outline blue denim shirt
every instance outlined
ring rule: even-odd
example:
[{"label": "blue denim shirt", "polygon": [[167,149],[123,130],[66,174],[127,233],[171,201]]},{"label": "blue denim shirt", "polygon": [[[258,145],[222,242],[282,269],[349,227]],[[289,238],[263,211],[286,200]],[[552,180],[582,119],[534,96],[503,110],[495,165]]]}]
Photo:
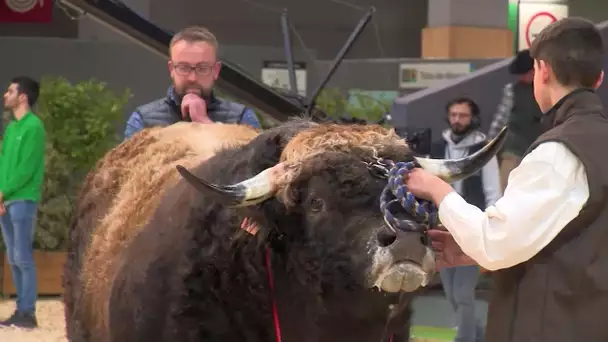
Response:
[{"label": "blue denim shirt", "polygon": [[[125,140],[129,138],[136,133],[144,129],[143,121],[141,115],[137,112],[133,112],[127,121],[124,134]],[[255,128],[261,129],[261,125],[254,111],[250,108],[246,108],[242,116],[241,123],[249,125]],[[174,92],[174,87],[169,87],[167,94],[168,98],[176,103],[178,102],[176,99]]]}]

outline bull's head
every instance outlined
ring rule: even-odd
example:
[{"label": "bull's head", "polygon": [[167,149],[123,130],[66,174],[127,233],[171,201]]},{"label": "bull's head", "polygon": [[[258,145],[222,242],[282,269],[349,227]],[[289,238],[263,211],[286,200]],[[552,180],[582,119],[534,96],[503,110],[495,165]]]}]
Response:
[{"label": "bull's head", "polygon": [[[194,175],[182,167],[178,167],[180,174],[192,185],[204,194],[213,194],[226,204],[236,207],[248,207],[269,201],[279,202],[282,212],[269,225],[274,224],[279,231],[289,231],[301,248],[316,248],[316,255],[324,255],[320,262],[337,263],[345,269],[335,270],[342,278],[332,277],[332,282],[340,281],[345,277],[352,277],[366,288],[378,287],[387,292],[412,291],[427,284],[435,270],[434,252],[423,242],[422,228],[406,232],[389,228],[379,210],[379,197],[388,180],[374,176],[366,162],[373,154],[381,158],[405,161],[416,160],[421,166],[449,182],[463,179],[475,173],[497,153],[506,135],[506,129],[480,151],[466,158],[455,160],[435,160],[413,156],[407,145],[393,132],[378,126],[313,125],[286,139],[277,150],[279,164],[237,184],[222,185],[211,183]],[[267,138],[273,132],[264,132],[250,144]],[[410,216],[410,226],[415,227],[422,225]],[[407,218],[408,214],[403,211],[402,216]]]}]

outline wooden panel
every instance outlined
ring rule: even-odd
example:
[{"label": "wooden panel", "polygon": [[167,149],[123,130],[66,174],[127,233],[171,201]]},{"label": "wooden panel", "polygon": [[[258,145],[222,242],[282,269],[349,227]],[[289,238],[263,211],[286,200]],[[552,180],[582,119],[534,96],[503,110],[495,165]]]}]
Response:
[{"label": "wooden panel", "polygon": [[427,27],[422,30],[422,58],[458,58],[467,59],[504,58],[513,56],[513,36],[511,31],[507,29],[489,28],[457,26],[446,26],[444,27]]},{"label": "wooden panel", "polygon": [[[63,276],[63,269],[66,258],[66,252],[54,252],[34,251],[34,258],[37,269],[38,285],[38,295],[59,295],[63,294],[62,278]],[[0,292],[6,296],[15,294],[10,268],[7,262],[6,253],[1,254],[2,262],[2,268],[0,274],[2,274]]]}]

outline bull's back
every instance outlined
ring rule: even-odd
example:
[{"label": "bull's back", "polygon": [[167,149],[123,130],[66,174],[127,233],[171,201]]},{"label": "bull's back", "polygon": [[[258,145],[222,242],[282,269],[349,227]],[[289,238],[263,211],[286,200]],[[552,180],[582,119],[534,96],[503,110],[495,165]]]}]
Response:
[{"label": "bull's back", "polygon": [[246,144],[258,135],[259,131],[246,125],[228,124],[205,124],[184,122],[180,122],[164,128],[159,132],[161,139],[169,142],[178,140],[188,145],[190,150],[202,156],[210,157],[221,149],[234,147]]}]

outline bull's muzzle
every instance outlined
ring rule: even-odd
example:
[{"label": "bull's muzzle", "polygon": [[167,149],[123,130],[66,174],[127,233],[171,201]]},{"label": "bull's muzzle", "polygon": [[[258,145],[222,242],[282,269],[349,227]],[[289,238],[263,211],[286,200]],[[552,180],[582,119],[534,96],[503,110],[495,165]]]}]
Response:
[{"label": "bull's muzzle", "polygon": [[393,264],[379,274],[374,286],[384,291],[392,293],[401,292],[412,292],[420,288],[428,285],[435,274],[436,270],[435,254],[431,248],[425,246],[425,253],[422,259],[417,262],[409,260],[404,260]]},{"label": "bull's muzzle", "polygon": [[[224,197],[230,205],[238,207],[257,204],[273,196],[278,186],[278,180],[285,171],[285,166],[281,163],[273,167],[265,170],[251,178],[236,184],[228,185],[219,185],[211,183],[192,174],[185,167],[178,165],[177,170],[185,180],[201,192],[211,191]],[[424,169],[448,182],[452,182],[464,179],[478,172],[492,158],[496,155],[502,146],[507,136],[507,127],[504,127],[497,136],[475,154],[459,159],[434,159],[419,157],[414,157],[419,165]]]}]

